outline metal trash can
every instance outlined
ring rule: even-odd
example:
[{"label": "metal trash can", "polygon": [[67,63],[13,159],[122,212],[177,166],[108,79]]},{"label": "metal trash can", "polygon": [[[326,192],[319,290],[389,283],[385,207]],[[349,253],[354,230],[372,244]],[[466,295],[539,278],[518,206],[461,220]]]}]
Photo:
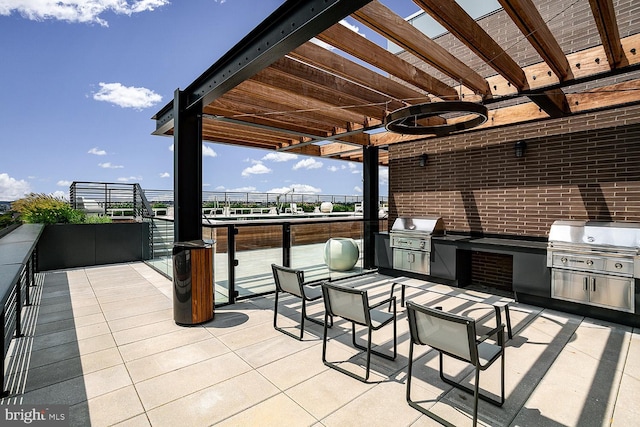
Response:
[{"label": "metal trash can", "polygon": [[213,240],[195,240],[194,241],[178,242],[174,243],[172,254],[173,268],[173,282],[174,286],[173,301],[174,321],[179,325],[193,325],[209,321],[214,317],[213,268]]}]

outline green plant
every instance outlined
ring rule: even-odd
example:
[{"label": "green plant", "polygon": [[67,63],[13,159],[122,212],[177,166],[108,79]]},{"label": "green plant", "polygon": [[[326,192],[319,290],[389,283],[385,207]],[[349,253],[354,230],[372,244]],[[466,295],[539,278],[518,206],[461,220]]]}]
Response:
[{"label": "green plant", "polygon": [[80,223],[84,222],[86,216],[84,212],[71,208],[66,200],[50,195],[32,193],[27,196],[12,203],[12,210],[19,212],[21,222],[32,223],[52,224],[59,223]]},{"label": "green plant", "polygon": [[86,215],[84,221],[84,223],[91,224],[95,224],[112,223],[113,221],[111,217],[110,216],[96,215]]},{"label": "green plant", "polygon": [[0,215],[0,229],[7,227],[17,222],[15,218],[13,217],[13,213],[12,211],[8,211],[1,214]]}]

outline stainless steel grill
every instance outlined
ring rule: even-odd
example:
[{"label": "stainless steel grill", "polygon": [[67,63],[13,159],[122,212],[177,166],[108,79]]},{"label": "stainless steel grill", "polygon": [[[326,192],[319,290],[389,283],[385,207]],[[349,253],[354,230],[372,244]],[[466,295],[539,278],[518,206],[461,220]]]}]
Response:
[{"label": "stainless steel grill", "polygon": [[555,221],[551,227],[547,252],[547,266],[551,268],[551,286],[553,298],[588,304],[601,307],[635,313],[635,282],[640,276],[640,223],[580,221]]},{"label": "stainless steel grill", "polygon": [[395,220],[390,233],[390,243],[393,253],[393,268],[399,270],[414,272],[429,275],[430,269],[431,236],[444,234],[444,225],[442,219],[438,217],[406,218],[401,217]]}]

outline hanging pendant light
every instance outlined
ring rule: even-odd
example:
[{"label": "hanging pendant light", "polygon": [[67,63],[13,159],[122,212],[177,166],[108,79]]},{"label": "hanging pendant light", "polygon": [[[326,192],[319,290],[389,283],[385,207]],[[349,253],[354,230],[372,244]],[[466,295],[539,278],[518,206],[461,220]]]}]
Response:
[{"label": "hanging pendant light", "polygon": [[[396,133],[415,135],[431,135],[442,136],[447,135],[453,132],[470,129],[478,126],[486,122],[488,118],[488,109],[483,105],[471,102],[461,101],[446,101],[442,102],[436,102],[413,105],[396,110],[390,113],[385,117],[384,126],[388,131]],[[444,114],[464,114],[473,114],[472,118],[459,122],[449,124],[421,125],[419,121],[431,118],[438,117]],[[446,118],[442,119],[446,122]]]}]

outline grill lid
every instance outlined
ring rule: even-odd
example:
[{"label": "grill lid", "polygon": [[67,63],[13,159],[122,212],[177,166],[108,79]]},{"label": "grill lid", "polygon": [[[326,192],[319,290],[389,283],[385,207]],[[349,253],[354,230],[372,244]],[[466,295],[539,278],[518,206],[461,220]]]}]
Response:
[{"label": "grill lid", "polygon": [[444,235],[444,224],[441,217],[432,216],[434,217],[408,218],[410,217],[399,217],[394,221],[391,232],[412,233],[423,235]]},{"label": "grill lid", "polygon": [[551,246],[555,243],[596,246],[607,246],[640,249],[640,223],[620,222],[606,222],[592,221],[560,220],[553,223],[550,229],[548,241]]}]

